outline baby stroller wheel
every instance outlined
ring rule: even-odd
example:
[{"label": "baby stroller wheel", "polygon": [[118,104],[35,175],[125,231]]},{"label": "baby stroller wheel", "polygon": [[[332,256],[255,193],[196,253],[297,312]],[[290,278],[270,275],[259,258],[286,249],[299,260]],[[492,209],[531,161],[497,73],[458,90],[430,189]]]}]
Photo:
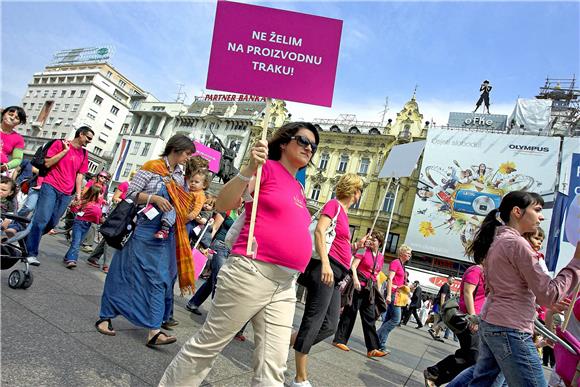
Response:
[{"label": "baby stroller wheel", "polygon": [[25,273],[25,278],[21,286],[23,288],[21,289],[26,289],[30,287],[32,285],[33,281],[33,276],[32,272],[29,271],[26,275]]},{"label": "baby stroller wheel", "polygon": [[25,281],[25,274],[23,270],[15,270],[10,273],[8,280],[9,287],[13,289],[17,289],[21,287]]}]

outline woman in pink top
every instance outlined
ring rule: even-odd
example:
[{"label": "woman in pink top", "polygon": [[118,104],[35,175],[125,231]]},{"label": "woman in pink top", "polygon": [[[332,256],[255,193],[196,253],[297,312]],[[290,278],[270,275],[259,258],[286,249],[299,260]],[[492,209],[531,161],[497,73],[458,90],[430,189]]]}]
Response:
[{"label": "woman in pink top", "polygon": [[72,232],[71,245],[64,258],[64,263],[67,269],[72,269],[76,267],[80,246],[82,241],[93,224],[100,224],[102,215],[101,204],[101,199],[102,191],[100,185],[92,185],[83,195],[80,202],[74,202],[71,206],[71,212],[76,214],[72,227]]},{"label": "woman in pink top", "polygon": [[[468,328],[467,319],[464,319],[465,325],[465,329],[456,335],[460,345],[460,349],[453,354],[446,357],[435,365],[427,368],[424,372],[425,382],[426,386],[438,386],[447,383],[454,379],[459,373],[475,364],[479,351],[479,336],[477,332],[473,332]],[[485,302],[485,279],[481,262],[468,268],[463,275],[460,287],[459,311],[464,314],[475,316],[479,314]]]},{"label": "woman in pink top", "polygon": [[575,256],[568,265],[553,279],[543,272],[535,252],[521,234],[535,231],[544,218],[542,214],[543,200],[538,194],[520,191],[514,191],[507,194],[502,200],[498,209],[492,211],[487,215],[467,252],[477,262],[483,262],[487,294],[487,298],[481,313],[479,355],[470,386],[490,386],[501,371],[509,386],[547,386],[544,376],[542,365],[532,338],[536,302],[541,305],[549,307],[564,300],[566,294],[578,283],[580,276],[580,256]]},{"label": "woman in pink top", "polygon": [[350,351],[346,344],[347,344],[356,320],[357,311],[360,311],[361,320],[364,338],[368,357],[380,357],[385,355],[384,352],[379,351],[379,342],[376,330],[375,323],[377,318],[375,304],[375,290],[377,290],[377,275],[382,269],[384,262],[384,257],[379,251],[384,239],[383,234],[374,230],[366,241],[366,251],[362,254],[357,254],[354,259],[351,266],[352,276],[352,284],[345,289],[345,295],[348,290],[352,296],[350,303],[345,306],[341,315],[337,331],[334,338],[333,345],[345,351]]},{"label": "woman in pink top", "polygon": [[[283,386],[295,306],[295,284],[298,273],[304,271],[311,255],[312,243],[309,231],[310,217],[302,187],[295,177],[298,170],[307,166],[317,148],[319,140],[318,132],[312,124],[304,122],[294,122],[282,126],[268,143],[260,141],[252,148],[249,164],[242,169],[239,174],[224,186],[218,196],[215,207],[219,212],[240,208],[243,192],[253,192],[254,177],[259,165],[263,165],[253,242],[253,254],[247,255],[250,216],[248,215],[228,259],[220,270],[212,306],[202,327],[183,347],[166,370],[160,382],[160,386],[199,386],[208,373],[216,357],[248,321],[252,322],[255,336],[254,371],[252,385]],[[252,203],[246,203],[246,213],[251,215]]]},{"label": "woman in pink top", "polygon": [[18,125],[26,123],[26,115],[24,110],[18,106],[11,106],[2,110],[1,114],[0,147],[0,172],[5,172],[8,170],[18,167],[23,159],[24,139],[21,135],[14,130]]},{"label": "woman in pink top", "polygon": [[[335,333],[338,325],[340,312],[340,297],[339,284],[350,270],[353,252],[364,245],[365,239],[356,244],[350,245],[351,238],[347,210],[353,205],[358,202],[362,194],[363,180],[356,174],[348,173],[341,177],[336,188],[336,199],[332,199],[325,204],[323,208],[315,230],[315,247],[320,259],[311,259],[305,272],[300,279],[300,283],[306,287],[307,291],[306,303],[300,328],[294,339],[296,374],[292,386],[310,386],[307,375],[307,358],[311,347]],[[336,224],[334,231],[336,235],[329,247],[326,240],[328,230],[332,222]]]}]

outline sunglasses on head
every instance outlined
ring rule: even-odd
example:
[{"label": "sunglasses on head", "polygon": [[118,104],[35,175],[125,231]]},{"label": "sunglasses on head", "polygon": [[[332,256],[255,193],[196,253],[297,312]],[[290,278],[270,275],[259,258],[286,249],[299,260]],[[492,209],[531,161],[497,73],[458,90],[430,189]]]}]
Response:
[{"label": "sunglasses on head", "polygon": [[312,153],[315,153],[318,147],[318,146],[315,142],[311,142],[307,137],[299,135],[294,136],[290,137],[290,140],[296,140],[296,141],[301,147],[306,148],[309,144],[312,150]]}]

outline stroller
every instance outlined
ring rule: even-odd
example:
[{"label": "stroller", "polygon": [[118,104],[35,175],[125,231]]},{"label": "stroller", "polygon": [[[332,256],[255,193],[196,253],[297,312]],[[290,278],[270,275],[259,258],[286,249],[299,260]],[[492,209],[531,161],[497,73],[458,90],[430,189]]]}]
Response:
[{"label": "stroller", "polygon": [[33,281],[33,275],[30,270],[30,266],[26,259],[28,255],[26,246],[24,241],[30,230],[30,219],[11,214],[3,214],[4,218],[13,220],[24,225],[29,225],[23,230],[18,232],[12,237],[5,239],[0,244],[1,255],[0,264],[0,269],[5,270],[10,269],[20,261],[24,264],[24,270],[20,269],[13,270],[10,274],[8,280],[8,284],[10,288],[15,289],[21,288],[26,289],[32,285]]}]

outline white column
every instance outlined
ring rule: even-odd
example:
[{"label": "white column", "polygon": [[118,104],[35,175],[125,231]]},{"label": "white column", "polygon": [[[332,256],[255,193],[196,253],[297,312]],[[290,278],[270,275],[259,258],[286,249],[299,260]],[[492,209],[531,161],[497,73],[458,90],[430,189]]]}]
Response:
[{"label": "white column", "polygon": [[160,121],[155,133],[156,136],[161,136],[161,135],[163,131],[164,126],[166,122],[167,116],[163,116]]},{"label": "white column", "polygon": [[151,116],[147,127],[146,134],[150,134],[156,117],[155,116]]}]

